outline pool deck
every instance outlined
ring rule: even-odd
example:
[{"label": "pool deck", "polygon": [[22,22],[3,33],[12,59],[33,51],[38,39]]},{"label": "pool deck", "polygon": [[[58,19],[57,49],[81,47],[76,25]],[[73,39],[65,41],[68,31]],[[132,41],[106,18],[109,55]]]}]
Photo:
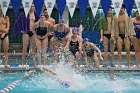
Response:
[{"label": "pool deck", "polygon": [[[78,67],[77,69],[89,72],[108,72],[112,71],[117,72],[140,72],[140,68],[138,68],[134,66],[133,66],[130,68],[122,66],[122,68],[118,68],[117,66],[115,67],[111,67],[103,68],[101,64],[100,68],[87,68],[83,66]],[[29,67],[28,65],[24,68],[19,67],[21,66],[17,67],[12,67],[6,68],[5,69],[3,65],[0,65],[0,73],[11,72],[21,72],[34,70],[38,71],[42,71],[42,69],[38,67],[34,68],[35,67]]]}]

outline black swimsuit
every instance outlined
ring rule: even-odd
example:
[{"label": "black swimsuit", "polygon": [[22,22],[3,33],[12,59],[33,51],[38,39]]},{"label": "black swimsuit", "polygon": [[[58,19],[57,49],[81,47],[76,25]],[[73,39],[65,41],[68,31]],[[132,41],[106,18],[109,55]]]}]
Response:
[{"label": "black swimsuit", "polygon": [[33,35],[32,31],[27,32],[29,33],[25,33],[29,35],[29,37],[32,37]]},{"label": "black swimsuit", "polygon": [[125,34],[119,34],[119,36],[123,41],[125,37]]},{"label": "black swimsuit", "polygon": [[[6,35],[2,38],[0,38],[1,40],[5,40],[3,39],[5,38],[9,35],[5,34]],[[2,35],[1,33],[0,37]]]},{"label": "black swimsuit", "polygon": [[69,52],[70,50],[75,57],[76,52],[79,51],[79,42],[77,41],[73,42],[75,41],[71,41],[70,43],[69,50]]},{"label": "black swimsuit", "polygon": [[111,38],[111,34],[104,34],[102,35],[109,39]]},{"label": "black swimsuit", "polygon": [[39,26],[39,27],[34,30],[36,30],[36,34],[42,37],[46,35],[47,33],[47,27],[40,27],[40,23]]},{"label": "black swimsuit", "polygon": [[92,47],[88,46],[85,45],[85,52],[88,57],[93,57],[94,53],[94,49]]}]

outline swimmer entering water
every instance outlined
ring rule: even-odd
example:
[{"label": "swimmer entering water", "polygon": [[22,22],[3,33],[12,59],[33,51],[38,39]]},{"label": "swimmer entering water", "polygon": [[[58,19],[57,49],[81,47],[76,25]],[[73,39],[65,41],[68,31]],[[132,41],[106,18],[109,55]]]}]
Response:
[{"label": "swimmer entering water", "polygon": [[88,38],[84,38],[83,42],[84,40],[83,49],[83,50],[86,56],[85,55],[85,59],[86,67],[89,67],[89,58],[92,58],[95,62],[95,67],[98,68],[99,68],[99,64],[100,66],[99,62],[98,57],[95,50],[97,50],[99,54],[99,58],[102,60],[103,60],[101,52],[99,48],[94,44],[88,41],[90,40]]}]

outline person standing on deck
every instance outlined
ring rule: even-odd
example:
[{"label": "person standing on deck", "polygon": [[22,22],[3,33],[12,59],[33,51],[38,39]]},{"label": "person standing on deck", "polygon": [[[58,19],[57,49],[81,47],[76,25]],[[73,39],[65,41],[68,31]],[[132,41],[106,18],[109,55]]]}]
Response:
[{"label": "person standing on deck", "polygon": [[48,35],[51,28],[50,23],[49,22],[45,20],[45,16],[43,15],[41,15],[40,18],[35,24],[32,29],[33,29],[33,33],[35,37],[35,40],[38,53],[38,57],[39,65],[42,65],[42,60],[45,66],[46,65],[47,57],[46,58],[46,53],[48,46]]},{"label": "person standing on deck", "polygon": [[66,38],[70,31],[70,30],[69,26],[64,23],[64,19],[62,18],[59,19],[59,24],[54,25],[54,32],[53,43],[54,57],[55,64],[58,60],[58,51],[60,47],[64,47],[66,44],[67,38]]},{"label": "person standing on deck", "polygon": [[122,61],[122,46],[124,42],[125,47],[127,60],[128,66],[129,69],[131,67],[131,63],[129,62],[131,62],[130,47],[130,40],[134,40],[133,39],[135,35],[135,33],[133,23],[132,18],[128,17],[128,16],[125,12],[125,6],[123,3],[122,6],[120,10],[120,12],[118,16],[117,18],[117,16],[113,16],[112,27],[112,32],[111,36],[115,41],[115,38],[117,42],[118,56],[118,66],[121,67]]},{"label": "person standing on deck", "polygon": [[108,13],[108,15],[101,18],[100,21],[99,30],[100,28],[100,42],[103,42],[104,48],[104,57],[105,65],[104,63],[103,67],[107,67],[108,65],[108,44],[110,44],[110,57],[111,61],[110,59],[111,65],[111,67],[115,67],[113,63],[114,61],[114,42],[112,38],[111,39],[112,25],[113,16],[112,13],[112,7],[110,7]]},{"label": "person standing on deck", "polygon": [[84,38],[83,41],[84,42],[83,46],[83,50],[85,54],[85,61],[87,69],[89,66],[89,60],[90,58],[93,59],[94,63],[94,66],[97,68],[99,68],[100,65],[98,57],[96,53],[96,50],[99,54],[99,58],[102,60],[103,60],[101,52],[99,48],[94,44],[88,41],[90,40],[88,38]]},{"label": "person standing on deck", "polygon": [[3,17],[5,16],[3,15],[1,5],[0,8],[0,40],[3,42],[1,44],[3,45],[0,45],[0,50],[2,46],[3,47],[4,53],[4,67],[7,68],[8,66],[8,55],[9,43],[9,39],[8,34],[10,25],[9,18],[8,16]]},{"label": "person standing on deck", "polygon": [[[31,30],[32,30],[33,25],[34,27],[35,22],[37,22],[39,18],[35,12],[35,8],[34,4],[32,4],[28,15],[26,19],[26,17],[24,12],[19,15],[15,23],[14,28],[14,34],[15,34],[20,31],[23,33],[22,38],[23,43],[22,58],[22,65],[24,68],[26,58],[26,54],[28,46],[31,45],[32,47],[32,52],[33,60],[35,63],[36,55],[36,49],[35,42],[35,38]],[[29,43],[30,41],[31,39],[31,44]]]},{"label": "person standing on deck", "polygon": [[83,40],[81,36],[80,36],[78,31],[79,31],[77,27],[74,27],[72,30],[72,36],[69,36],[67,40],[65,47],[64,45],[64,50],[69,49],[70,53],[68,60],[69,60],[70,64],[72,67],[76,67],[77,62],[76,64],[75,62],[76,58],[79,58],[81,56],[82,52],[82,44]]},{"label": "person standing on deck", "polygon": [[134,22],[133,20],[134,28],[136,35],[134,38],[134,42],[133,42],[135,50],[135,55],[136,65],[139,69],[140,61],[140,14],[137,10],[136,12],[136,16],[137,17],[133,18]]},{"label": "person standing on deck", "polygon": [[50,48],[51,50],[53,47],[53,41],[52,37],[54,36],[54,32],[53,27],[55,24],[55,20],[53,18],[49,17],[47,9],[44,9],[43,12],[44,15],[47,22],[48,21],[50,23],[51,27],[51,31],[49,31],[48,36],[48,45]]}]

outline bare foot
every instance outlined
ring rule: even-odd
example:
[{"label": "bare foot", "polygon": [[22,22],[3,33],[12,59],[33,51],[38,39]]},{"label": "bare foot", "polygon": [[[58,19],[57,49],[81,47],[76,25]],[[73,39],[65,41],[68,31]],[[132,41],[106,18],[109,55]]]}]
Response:
[{"label": "bare foot", "polygon": [[120,65],[118,65],[118,68],[122,68],[122,66]]},{"label": "bare foot", "polygon": [[26,66],[24,65],[22,65],[21,68],[26,68]]},{"label": "bare foot", "polygon": [[129,70],[131,67],[131,65],[128,65]]},{"label": "bare foot", "polygon": [[5,65],[4,68],[9,68],[9,66],[7,65]]},{"label": "bare foot", "polygon": [[140,68],[140,66],[138,65],[135,66],[138,68]]}]

